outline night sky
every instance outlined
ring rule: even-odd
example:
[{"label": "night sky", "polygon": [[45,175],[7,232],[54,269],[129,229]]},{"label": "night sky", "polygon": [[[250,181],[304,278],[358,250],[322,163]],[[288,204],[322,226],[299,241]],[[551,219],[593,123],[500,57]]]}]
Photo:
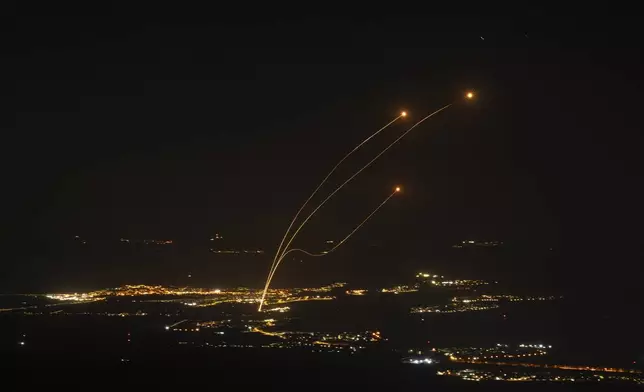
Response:
[{"label": "night sky", "polygon": [[[106,10],[102,17],[20,14],[10,35],[17,44],[4,54],[15,75],[18,107],[13,128],[3,132],[2,150],[5,252],[0,287],[4,292],[94,288],[123,283],[260,285],[276,246],[293,213],[336,161],[356,144],[405,109],[411,116],[388,130],[338,172],[336,183],[421,117],[450,102],[459,102],[413,131],[331,201],[303,233],[300,244],[315,249],[327,238],[339,239],[399,184],[405,188],[346,247],[328,258],[289,263],[275,281],[285,285],[343,279],[368,282],[411,276],[421,267],[527,282],[537,286],[582,290],[603,287],[635,290],[640,269],[642,221],[641,149],[642,59],[630,20],[604,19],[601,26],[572,18],[395,17],[376,19],[203,17],[197,9],[177,15],[168,9],[161,18],[138,10],[126,13]],[[214,258],[207,251],[207,239],[217,231],[241,246],[266,249],[266,254],[244,263]],[[175,249],[158,254],[115,251],[119,238],[175,240]],[[454,254],[450,245],[469,238],[505,241],[506,248],[477,258]],[[92,250],[76,250],[75,234],[87,240]],[[460,99],[468,88],[477,91],[476,101],[465,103]],[[195,281],[185,281],[187,273],[195,273]]]}]

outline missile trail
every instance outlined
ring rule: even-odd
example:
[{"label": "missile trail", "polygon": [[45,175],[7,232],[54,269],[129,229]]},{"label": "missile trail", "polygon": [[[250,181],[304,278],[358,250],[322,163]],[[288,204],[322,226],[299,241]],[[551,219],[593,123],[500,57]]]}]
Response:
[{"label": "missile trail", "polygon": [[[349,182],[374,162],[382,155],[416,127],[423,123],[426,120],[451,106],[453,104],[451,103],[431,113],[416,123],[385,148],[370,161],[339,186],[318,205],[297,228],[284,248],[283,247],[282,254],[287,249],[296,237],[299,232],[315,213],[333,196]],[[269,286],[272,279],[282,259],[281,255],[274,264],[269,273],[262,296],[262,299],[258,310],[261,310],[262,305]]]},{"label": "missile trail", "polygon": [[[316,207],[299,226],[295,231],[282,251],[282,256],[299,233],[299,232],[312,216],[333,196],[349,182],[368,167],[393,146],[416,127],[420,125],[426,120],[446,109],[450,107],[453,104],[451,103],[431,113],[416,123],[386,147],[370,161],[339,186]],[[261,311],[264,300],[271,281],[282,259],[281,255],[274,264],[269,274],[262,296],[258,310]]]},{"label": "missile trail", "polygon": [[[348,183],[352,180],[359,174],[367,168],[381,156],[392,147],[412,130],[434,115],[448,108],[453,104],[448,104],[425,117],[416,123],[385,148],[370,161],[356,172],[348,179],[339,186],[313,210],[294,232],[289,241],[283,249],[287,249],[296,237],[299,232],[315,213],[333,196]],[[277,263],[274,269],[274,271],[277,267]]]},{"label": "missile trail", "polygon": [[334,247],[327,251],[319,253],[312,253],[302,249],[297,248],[293,248],[286,251],[280,258],[280,262],[288,254],[292,252],[298,251],[314,257],[318,257],[327,255],[335,250],[348,240],[351,236],[361,228],[368,220],[394,196],[399,191],[395,191],[391,194],[377,207],[357,226],[346,236],[334,246]]},{"label": "missile trail", "polygon": [[[403,112],[398,116],[371,135],[365,139],[344,156],[331,170],[324,178],[302,205],[294,216],[283,237],[277,249],[273,262],[269,271],[269,276],[273,270],[282,249],[282,246],[295,222],[303,210],[327,180],[347,158],[370,140],[402,117],[406,117],[407,113]],[[268,286],[268,280],[265,288],[265,290]]]},{"label": "missile trail", "polygon": [[[331,249],[328,251],[320,253],[312,253],[307,251],[303,249],[296,248],[290,249],[283,253],[277,261],[278,266],[281,262],[289,253],[298,251],[314,257],[319,257],[324,256],[334,251],[344,243],[356,232],[377,212],[397,193],[401,190],[397,186],[394,191],[370,213],[367,217],[346,236],[340,241]],[[258,311],[261,311],[261,307],[263,306],[268,285],[266,287],[260,301],[260,305]],[[270,275],[270,279],[272,280],[272,275]],[[273,270],[273,274],[276,269]]]}]

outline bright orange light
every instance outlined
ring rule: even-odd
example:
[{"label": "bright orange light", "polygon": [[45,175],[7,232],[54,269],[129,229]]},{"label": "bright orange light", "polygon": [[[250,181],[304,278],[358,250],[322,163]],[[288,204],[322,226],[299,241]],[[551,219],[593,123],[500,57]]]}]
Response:
[{"label": "bright orange light", "polygon": [[474,97],[474,93],[472,92],[467,92],[466,94],[466,98],[468,99],[472,99]]},{"label": "bright orange light", "polygon": [[407,112],[403,111],[401,113],[401,117],[406,117],[407,116]]},{"label": "bright orange light", "polygon": [[401,191],[401,187],[397,186],[395,189],[395,192],[400,192]]}]

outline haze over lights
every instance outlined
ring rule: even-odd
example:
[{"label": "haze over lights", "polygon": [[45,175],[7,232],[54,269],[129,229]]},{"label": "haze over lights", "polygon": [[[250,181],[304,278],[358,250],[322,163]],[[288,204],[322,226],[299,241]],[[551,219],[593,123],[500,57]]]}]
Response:
[{"label": "haze over lights", "polygon": [[466,94],[466,98],[469,99],[473,99],[474,95],[474,93],[470,91],[471,92],[467,92]]}]

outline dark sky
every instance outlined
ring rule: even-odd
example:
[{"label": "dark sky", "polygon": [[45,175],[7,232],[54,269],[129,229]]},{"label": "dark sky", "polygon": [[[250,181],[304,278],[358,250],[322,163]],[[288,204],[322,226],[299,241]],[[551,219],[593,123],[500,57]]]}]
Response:
[{"label": "dark sky", "polygon": [[[140,10],[109,10],[97,17],[44,11],[39,15],[19,13],[11,37],[17,45],[4,54],[15,76],[18,108],[13,128],[3,132],[2,159],[5,206],[3,229],[7,243],[1,287],[9,291],[86,287],[145,280],[163,283],[186,283],[175,276],[203,270],[199,283],[242,284],[258,286],[269,265],[269,257],[295,210],[338,158],[405,108],[412,116],[386,132],[338,173],[336,182],[427,113],[457,99],[459,103],[419,127],[328,204],[302,236],[300,244],[315,247],[325,239],[341,237],[400,183],[406,188],[347,247],[324,264],[318,260],[284,268],[282,284],[295,284],[321,272],[323,277],[407,276],[420,267],[526,279],[549,285],[587,288],[608,282],[615,288],[636,287],[641,261],[642,61],[639,38],[631,20],[602,18],[599,24],[591,20],[530,16],[499,18],[439,16],[368,19],[318,18],[203,17],[201,10],[164,10],[160,17]],[[247,263],[212,260],[212,255],[196,250],[216,231],[242,244],[267,250],[266,256]],[[164,257],[112,253],[110,243],[121,237],[173,239],[183,247]],[[509,244],[503,253],[470,260],[449,253],[449,244],[469,238],[502,240]],[[94,244],[94,251],[81,254],[68,243],[77,234]],[[477,90],[477,101],[465,105],[459,99],[468,88]]]}]

